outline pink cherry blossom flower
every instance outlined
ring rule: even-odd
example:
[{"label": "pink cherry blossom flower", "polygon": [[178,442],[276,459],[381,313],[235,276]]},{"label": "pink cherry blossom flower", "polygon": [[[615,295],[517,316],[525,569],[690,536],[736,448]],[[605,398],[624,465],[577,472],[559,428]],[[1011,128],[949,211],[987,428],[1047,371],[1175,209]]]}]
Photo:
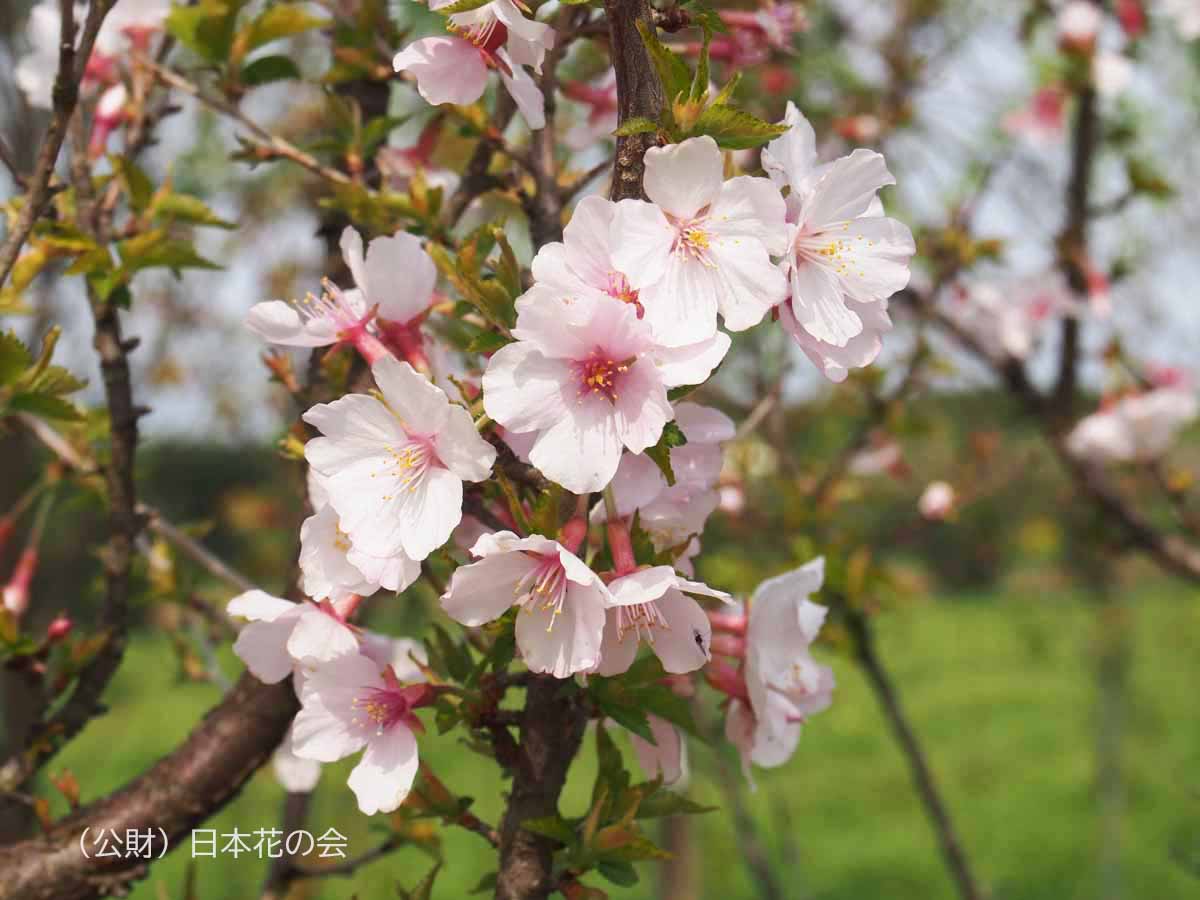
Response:
[{"label": "pink cherry blossom flower", "polygon": [[270,595],[260,590],[251,590],[232,599],[227,606],[228,615],[248,619],[249,623],[242,628],[234,645],[234,652],[260,681],[271,684],[281,681],[291,675],[295,666],[307,667],[328,661],[340,655],[357,653],[359,649],[359,636],[336,607],[330,604],[297,603]]},{"label": "pink cherry blossom flower", "polygon": [[[379,332],[393,340],[402,332],[406,339],[399,342],[405,350],[420,346],[420,337],[416,327],[432,301],[437,274],[434,264],[415,236],[403,232],[371,241],[364,255],[362,238],[354,228],[348,226],[341,235],[342,254],[356,285],[354,289],[344,291],[327,281],[321,298],[311,296],[294,302],[269,301],[256,304],[246,316],[245,323],[249,329],[271,343],[303,347],[325,346],[345,342],[361,343]],[[380,350],[364,351],[373,358]],[[372,321],[379,319],[378,329]]]},{"label": "pink cherry blossom flower", "polygon": [[1160,5],[1163,13],[1172,19],[1181,37],[1186,41],[1192,41],[1200,36],[1200,0],[1160,0]]},{"label": "pink cherry blossom flower", "polygon": [[483,404],[488,415],[511,433],[538,433],[528,455],[532,463],[549,478],[576,494],[600,490],[612,479],[624,447],[637,454],[656,443],[673,412],[666,395],[671,386],[703,383],[728,349],[728,338],[670,350],[662,349],[632,306],[596,292],[555,299],[531,292],[517,302],[518,319],[512,334],[518,340],[493,354],[483,378]]},{"label": "pink cherry blossom flower", "polygon": [[723,157],[715,141],[706,135],[662,148],[652,147],[645,154],[644,189],[651,202],[624,200],[618,203],[612,223],[612,259],[616,269],[628,276],[631,288],[638,290],[648,323],[663,342],[675,346],[706,340],[716,334],[719,311],[728,330],[743,331],[757,324],[786,294],[786,281],[770,260],[787,249],[786,207],[779,192],[767,179],[744,176],[723,180]]},{"label": "pink cherry blossom flower", "polygon": [[[544,99],[537,85],[525,70],[527,65],[540,73],[545,51],[554,46],[555,32],[550,26],[525,17],[512,0],[494,0],[475,9],[450,15],[447,26],[452,36],[426,38],[413,42],[393,58],[394,71],[409,71],[416,78],[418,92],[431,105],[475,103],[484,93],[489,67],[497,71],[531,129],[538,130],[545,126]],[[436,0],[429,5],[434,10],[448,5],[453,0]]]},{"label": "pink cherry blossom flower", "polygon": [[937,480],[930,483],[926,486],[918,500],[918,510],[922,517],[930,521],[943,521],[950,517],[954,510],[957,502],[957,495],[952,485],[944,481]]},{"label": "pink cherry blossom flower", "polygon": [[[669,486],[657,464],[644,454],[624,454],[611,484],[617,515],[627,517],[640,510],[639,524],[650,536],[658,552],[687,543],[691,537],[702,532],[708,516],[717,508],[719,497],[716,487],[722,465],[721,443],[734,437],[735,427],[732,421],[718,410],[689,402],[681,402],[674,407],[676,421],[687,440],[686,445],[670,449],[669,456],[676,483]],[[605,521],[605,507],[597,504],[593,514],[597,521]]]},{"label": "pink cherry blossom flower", "polygon": [[1026,107],[1010,113],[1003,119],[1002,128],[1011,135],[1025,138],[1037,145],[1047,145],[1060,141],[1063,135],[1064,128],[1067,93],[1061,85],[1054,84],[1038,88]]},{"label": "pink cherry blossom flower", "polygon": [[828,610],[807,598],[822,586],[825,562],[820,557],[798,569],[763,582],[754,592],[749,609],[745,663],[746,698],[732,701],[726,720],[726,733],[742,752],[744,765],[755,764],[765,767],[781,766],[792,755],[799,740],[802,725],[806,718],[829,707],[835,683],[832,670],[814,661],[808,649],[817,636]]},{"label": "pink cherry blossom flower", "polygon": [[1070,0],[1059,10],[1056,20],[1056,25],[1059,42],[1063,47],[1084,52],[1091,52],[1103,22],[1104,13],[1101,7],[1089,0]]},{"label": "pink cherry blossom flower", "polygon": [[1194,392],[1184,385],[1169,385],[1119,399],[1106,408],[1082,419],[1068,435],[1066,445],[1070,453],[1078,458],[1101,463],[1151,462],[1161,458],[1171,447],[1180,431],[1200,414],[1200,405]]},{"label": "pink cherry blossom flower", "polygon": [[599,663],[593,671],[605,677],[626,672],[634,660],[641,641],[648,642],[667,673],[682,674],[700,669],[710,658],[711,627],[707,614],[691,594],[713,597],[728,602],[731,595],[679,576],[671,566],[656,566],[614,578],[608,586],[612,599],[606,622]]},{"label": "pink cherry blossom flower", "polygon": [[440,604],[453,620],[472,627],[497,619],[512,606],[518,607],[515,636],[521,656],[530,670],[563,678],[593,669],[600,660],[600,650],[605,627],[605,611],[613,599],[602,581],[584,562],[559,542],[537,535],[521,538],[509,530],[481,536],[470,552],[479,561],[457,568]]},{"label": "pink cherry blossom flower", "polygon": [[687,780],[688,768],[687,746],[681,731],[671,723],[653,714],[648,714],[647,719],[654,739],[652,743],[630,731],[630,740],[644,774],[649,779],[661,778],[664,785],[669,786],[680,785]]},{"label": "pink cherry blossom flower", "polygon": [[359,553],[379,559],[391,559],[402,553],[415,562],[424,559],[447,540],[462,517],[463,481],[479,482],[488,478],[497,452],[479,436],[468,410],[450,403],[444,392],[417,373],[411,366],[388,355],[371,367],[381,397],[352,393],[332,402],[311,407],[303,417],[325,435],[306,444],[306,459],[325,479],[330,505],[338,515],[340,526]]},{"label": "pink cherry blossom flower", "polygon": [[790,299],[780,307],[780,322],[830,381],[843,381],[849,369],[873,363],[882,346],[882,335],[891,329],[886,300],[909,283],[909,262],[916,249],[910,230],[902,223],[884,216],[877,191],[895,181],[880,154],[861,149],[830,163],[818,166],[814,130],[794,104],[789,103],[784,121],[790,130],[767,145],[761,157],[765,171],[780,188],[788,187],[787,220],[792,227],[790,246],[782,267],[790,282]]},{"label": "pink cherry blossom flower", "polygon": [[379,666],[378,662],[358,653],[338,657],[314,669],[306,677],[300,691],[301,709],[292,725],[292,751],[297,757],[327,764],[365,750],[359,763],[351,772],[348,782],[364,815],[395,811],[408,795],[418,768],[417,742],[413,732],[423,730],[414,710],[433,701],[434,689],[421,681],[409,684],[402,682],[392,665]]},{"label": "pink cherry blossom flower", "polygon": [[1075,313],[1077,306],[1073,294],[1058,271],[1001,284],[986,282],[976,282],[954,292],[945,306],[946,315],[976,340],[983,351],[994,360],[1009,358],[1024,360],[1031,354],[1047,326],[1065,315]]},{"label": "pink cherry blossom flower", "polygon": [[321,485],[317,491],[310,487],[310,499],[316,512],[302,523],[300,534],[301,546],[299,557],[304,593],[316,600],[341,601],[355,595],[366,597],[375,593],[381,588],[397,592],[405,589],[420,576],[420,564],[401,553],[388,558],[373,557],[355,548],[349,537],[341,528],[337,513],[328,503],[328,489],[324,487],[324,477],[310,468],[309,483]]},{"label": "pink cherry blossom flower", "polygon": [[586,114],[571,126],[564,139],[567,146],[576,151],[589,149],[601,141],[610,140],[618,124],[617,94],[615,70],[610,68],[598,78],[590,82],[565,81],[561,86],[562,93],[568,98],[586,109]]}]

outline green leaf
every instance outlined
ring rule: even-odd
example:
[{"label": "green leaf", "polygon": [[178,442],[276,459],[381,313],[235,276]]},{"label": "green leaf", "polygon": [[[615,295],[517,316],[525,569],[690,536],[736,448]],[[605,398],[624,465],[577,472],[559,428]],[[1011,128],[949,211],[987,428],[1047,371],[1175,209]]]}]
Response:
[{"label": "green leaf", "polygon": [[653,25],[638,21],[637,26],[648,52],[661,80],[668,105],[676,98],[689,92],[692,79],[692,73],[682,58],[669,49],[659,41]]},{"label": "green leaf", "polygon": [[691,800],[682,794],[672,790],[657,790],[642,800],[635,816],[640,819],[655,818],[677,815],[690,815],[701,814],[716,811],[719,807],[701,805]]},{"label": "green leaf", "polygon": [[714,33],[728,34],[729,30],[717,11],[700,0],[690,0],[680,5],[688,14],[690,21],[694,26],[701,27]]},{"label": "green leaf", "polygon": [[0,386],[12,383],[20,375],[33,364],[33,357],[29,351],[13,332],[0,332]]},{"label": "green leaf", "polygon": [[558,841],[569,847],[577,841],[577,835],[575,828],[558,814],[550,816],[525,820],[521,826],[524,830]]},{"label": "green leaf", "polygon": [[219,217],[199,198],[191,195],[175,193],[166,193],[157,195],[150,207],[150,213],[155,222],[179,222],[230,229],[235,229],[237,225]]},{"label": "green leaf", "polygon": [[50,365],[34,373],[29,373],[19,381],[20,390],[33,393],[57,396],[72,393],[81,389],[85,386],[86,382],[78,378],[68,370],[60,366]]},{"label": "green leaf", "polygon": [[177,40],[207,61],[215,65],[223,65],[229,61],[238,13],[248,0],[202,0],[191,6],[174,5],[168,17],[166,25],[167,29]]},{"label": "green leaf", "polygon": [[397,891],[402,900],[431,900],[434,882],[443,864],[439,861],[427,875],[411,890],[406,890],[398,887]]},{"label": "green leaf", "polygon": [[12,396],[7,403],[7,412],[27,412],[40,417],[68,421],[76,421],[82,418],[80,411],[71,403],[58,397],[45,394],[29,393],[23,393]]},{"label": "green leaf", "polygon": [[150,203],[154,193],[153,184],[143,170],[128,157],[114,154],[109,157],[111,163],[125,187],[131,207],[138,213],[142,212]]},{"label": "green leaf", "polygon": [[467,346],[466,351],[473,353],[492,353],[511,343],[512,339],[496,332],[484,331],[476,335]]},{"label": "green leaf", "polygon": [[748,149],[762,145],[786,132],[787,125],[769,123],[745,112],[726,105],[715,104],[708,107],[701,113],[692,130],[691,135],[708,135],[714,138],[722,149]]},{"label": "green leaf", "polygon": [[636,134],[657,132],[659,128],[658,123],[650,119],[643,117],[635,117],[628,119],[611,133],[615,136],[627,136]]},{"label": "green leaf", "polygon": [[688,444],[686,437],[676,422],[668,422],[656,444],[644,452],[651,460],[655,462],[666,479],[669,486],[673,486],[677,482],[670,460],[670,449]]},{"label": "green leaf", "polygon": [[[589,686],[589,692],[597,707],[608,717],[624,728],[653,743],[654,739],[645,711],[639,705],[636,692],[627,690],[619,677],[606,678],[598,677],[592,680]],[[599,748],[600,739],[598,734],[597,739]]]},{"label": "green leaf", "polygon": [[624,887],[632,886],[638,883],[639,877],[637,872],[632,863],[626,860],[612,859],[606,859],[598,862],[596,870],[602,877],[614,884]]},{"label": "green leaf", "polygon": [[331,24],[331,20],[312,15],[299,4],[293,5],[276,5],[268,8],[251,22],[238,36],[237,45],[243,57],[255,49],[273,41],[299,34],[312,29],[325,27]]},{"label": "green leaf", "polygon": [[491,894],[494,892],[498,873],[494,871],[484,874],[474,888],[467,892],[472,895],[483,894]]},{"label": "green leaf", "polygon": [[741,80],[742,76],[741,72],[734,72],[730,79],[713,100],[711,105],[716,106],[727,105],[735,91]]},{"label": "green leaf", "polygon": [[702,45],[697,65],[691,84],[689,95],[689,101],[698,102],[707,96],[708,91],[710,64],[709,56],[712,31],[710,27],[704,26]]},{"label": "green leaf", "polygon": [[295,80],[301,77],[300,71],[293,60],[289,57],[281,55],[269,55],[258,58],[246,65],[241,71],[239,79],[245,86],[255,86],[283,80]]}]

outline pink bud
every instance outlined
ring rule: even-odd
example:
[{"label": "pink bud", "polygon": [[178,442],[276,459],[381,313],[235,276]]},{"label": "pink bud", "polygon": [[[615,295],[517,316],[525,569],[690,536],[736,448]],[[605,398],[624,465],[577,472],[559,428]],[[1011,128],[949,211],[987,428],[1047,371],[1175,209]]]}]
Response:
[{"label": "pink bud", "polygon": [[73,622],[69,617],[60,614],[47,626],[46,633],[46,640],[50,643],[55,643],[61,641],[70,633],[73,628]]},{"label": "pink bud", "polygon": [[613,560],[614,570],[618,576],[628,574],[638,569],[632,546],[627,524],[624,519],[616,519],[608,522],[606,528]]},{"label": "pink bud", "polygon": [[28,608],[30,597],[30,586],[36,567],[38,556],[36,549],[28,546],[21,554],[10,580],[3,590],[3,606],[16,618],[20,618]]},{"label": "pink bud", "polygon": [[11,516],[7,515],[0,517],[0,553],[5,548],[15,529],[15,521]]},{"label": "pink bud", "polygon": [[718,691],[732,698],[749,702],[749,697],[744,677],[740,672],[727,662],[719,659],[713,659],[704,668],[705,676],[710,685]]}]

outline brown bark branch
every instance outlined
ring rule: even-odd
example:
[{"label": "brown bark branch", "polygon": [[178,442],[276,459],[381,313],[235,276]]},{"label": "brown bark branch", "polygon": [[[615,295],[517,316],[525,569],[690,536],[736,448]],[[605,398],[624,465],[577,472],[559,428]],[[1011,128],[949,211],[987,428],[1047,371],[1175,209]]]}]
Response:
[{"label": "brown bark branch", "polygon": [[[657,120],[663,105],[663,89],[637,27],[639,21],[652,28],[651,9],[647,0],[605,0],[605,10],[608,22],[610,50],[617,83],[619,124],[638,116]],[[612,200],[643,197],[644,153],[654,143],[655,137],[651,133],[617,137],[611,193]]]},{"label": "brown bark branch", "polygon": [[78,47],[75,46],[74,0],[60,0],[61,27],[58,65],[52,96],[52,118],[44,139],[16,222],[0,249],[0,287],[6,282],[30,233],[52,195],[50,181],[60,151],[78,102],[80,85],[86,65],[103,21],[116,0],[98,0],[90,4]]}]

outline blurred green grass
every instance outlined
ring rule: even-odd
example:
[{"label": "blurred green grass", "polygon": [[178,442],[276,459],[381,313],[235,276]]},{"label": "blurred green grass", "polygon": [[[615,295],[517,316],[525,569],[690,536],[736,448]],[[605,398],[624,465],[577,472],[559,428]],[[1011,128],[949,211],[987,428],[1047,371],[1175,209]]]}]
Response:
[{"label": "blurred green grass", "polygon": [[[1115,895],[1101,880],[1104,825],[1096,786],[1098,718],[1104,707],[1097,686],[1098,648],[1104,643],[1097,607],[1082,597],[1041,594],[960,597],[886,613],[877,620],[881,647],[914,725],[921,736],[981,880],[1003,900],[1052,900]],[[839,681],[834,708],[812,720],[791,763],[779,770],[756,772],[758,791],[745,794],[763,843],[790,898],[933,900],[955,896],[902,757],[887,732],[873,697],[851,659],[826,652]],[[1198,712],[1200,609],[1190,591],[1157,587],[1128,598],[1115,627],[1127,628],[1132,660],[1120,712],[1123,787],[1117,859],[1124,896],[1162,900],[1200,897],[1200,720]],[[86,802],[120,785],[171,749],[219,696],[216,686],[170,679],[178,664],[166,639],[138,635],[108,696],[113,712],[97,720],[50,767],[76,773]],[[731,816],[722,811],[692,819],[699,898],[756,898]],[[471,753],[451,736],[422,738],[421,755],[456,792],[476,798],[475,811],[488,822],[499,822],[504,786],[492,764]],[[414,885],[432,866],[427,854],[406,847],[353,876],[309,881],[293,895],[320,900],[395,898],[395,884]],[[379,840],[344,786],[350,762],[326,768],[307,826],[316,835],[333,826],[349,837],[349,855],[364,853]],[[463,898],[495,864],[490,851],[474,834],[444,831],[445,866],[433,896]],[[258,859],[222,857],[195,861],[196,897],[206,900],[257,896],[266,865]],[[278,827],[283,795],[269,768],[258,774],[240,797],[207,826],[222,832]],[[190,847],[182,846],[133,890],[135,900],[184,897]],[[712,777],[717,755],[693,742],[691,796],[704,803],[725,803]],[[589,749],[576,764],[563,804],[565,814],[581,813],[596,768]],[[614,898],[656,898],[656,866],[642,863],[640,885],[624,889],[593,879]],[[227,654],[221,662],[231,677],[238,668]]]}]

